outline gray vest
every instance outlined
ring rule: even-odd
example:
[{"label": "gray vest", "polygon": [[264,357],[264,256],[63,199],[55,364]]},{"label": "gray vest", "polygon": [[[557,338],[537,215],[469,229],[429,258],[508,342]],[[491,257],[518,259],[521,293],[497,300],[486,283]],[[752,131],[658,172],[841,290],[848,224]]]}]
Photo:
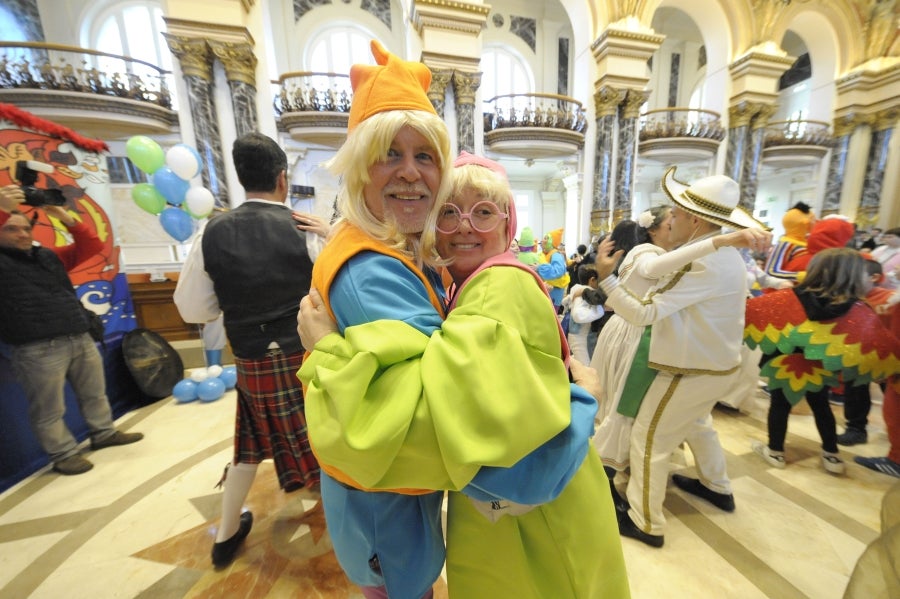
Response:
[{"label": "gray vest", "polygon": [[202,238],[202,246],[205,268],[213,282],[218,301],[224,315],[225,330],[235,356],[246,359],[260,358],[266,353],[271,342],[276,341],[285,354],[303,351],[296,329],[296,318],[300,299],[309,292],[313,264],[307,250],[305,233],[297,229],[288,207],[270,202],[246,202],[236,209],[216,217],[208,223]]}]

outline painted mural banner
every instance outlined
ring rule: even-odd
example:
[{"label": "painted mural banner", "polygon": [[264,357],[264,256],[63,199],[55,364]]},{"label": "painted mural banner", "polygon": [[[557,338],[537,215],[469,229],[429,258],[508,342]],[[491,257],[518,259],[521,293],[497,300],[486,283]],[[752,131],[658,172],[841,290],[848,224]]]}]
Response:
[{"label": "painted mural banner", "polygon": [[[108,173],[104,153],[108,148],[104,142],[86,138],[62,126],[40,118],[9,104],[0,104],[0,186],[22,183],[16,178],[17,164],[23,161],[33,161],[53,166],[51,173],[40,172],[34,186],[40,189],[59,190],[65,198],[67,211],[91,229],[103,243],[103,251],[78,265],[68,273],[83,305],[101,317],[107,338],[123,334],[136,328],[136,319],[125,275],[119,268],[119,248],[115,245],[112,225],[106,209],[111,207]],[[35,239],[45,247],[57,251],[73,243],[71,235],[61,221],[47,215],[44,210],[22,204],[19,209],[30,218],[36,218],[33,231]]]}]

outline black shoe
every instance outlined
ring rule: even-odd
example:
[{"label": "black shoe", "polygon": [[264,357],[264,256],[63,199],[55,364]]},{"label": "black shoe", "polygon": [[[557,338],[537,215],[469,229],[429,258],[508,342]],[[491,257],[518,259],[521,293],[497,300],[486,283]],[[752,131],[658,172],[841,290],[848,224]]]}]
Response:
[{"label": "black shoe", "polygon": [[93,468],[93,464],[89,461],[78,454],[76,454],[68,458],[56,461],[53,465],[53,469],[54,471],[64,475],[77,475],[88,471]]},{"label": "black shoe", "polygon": [[848,427],[843,434],[837,435],[837,444],[845,446],[850,446],[867,443],[867,431]]},{"label": "black shoe", "polygon": [[91,450],[97,450],[109,447],[131,444],[141,440],[145,436],[140,432],[128,433],[116,430],[113,434],[103,439],[96,441],[92,440],[91,445]]},{"label": "black shoe", "polygon": [[611,480],[610,483],[610,488],[616,512],[619,513],[624,513],[628,511],[630,506],[628,500],[621,495],[613,485]]},{"label": "black shoe", "polygon": [[707,488],[697,479],[690,478],[679,474],[673,474],[672,479],[676,486],[682,490],[704,499],[724,511],[732,513],[735,509],[735,502],[732,494],[727,494],[719,493]]},{"label": "black shoe", "polygon": [[212,563],[217,568],[225,567],[233,561],[238,548],[250,532],[253,522],[253,517],[251,511],[247,511],[241,514],[239,528],[237,532],[230,538],[224,541],[214,543],[212,551]]},{"label": "black shoe", "polygon": [[652,547],[661,548],[664,543],[664,535],[654,535],[641,531],[632,521],[626,513],[618,513],[618,526],[620,535],[638,540]]}]

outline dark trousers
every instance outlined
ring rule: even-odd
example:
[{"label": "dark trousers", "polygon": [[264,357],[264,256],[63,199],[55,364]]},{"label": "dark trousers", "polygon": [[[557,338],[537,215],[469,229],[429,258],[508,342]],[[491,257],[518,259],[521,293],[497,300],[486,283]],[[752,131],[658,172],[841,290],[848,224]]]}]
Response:
[{"label": "dark trousers", "polygon": [[[816,426],[822,440],[822,449],[827,452],[838,453],[836,423],[828,401],[828,388],[826,387],[816,392],[807,392],[806,399],[813,413]],[[769,448],[774,451],[783,451],[789,415],[792,407],[780,389],[771,389],[770,395],[771,401],[768,416]]]},{"label": "dark trousers", "polygon": [[847,429],[853,429],[866,432],[867,420],[871,407],[871,396],[868,384],[852,387],[845,387],[844,414],[846,421]]}]

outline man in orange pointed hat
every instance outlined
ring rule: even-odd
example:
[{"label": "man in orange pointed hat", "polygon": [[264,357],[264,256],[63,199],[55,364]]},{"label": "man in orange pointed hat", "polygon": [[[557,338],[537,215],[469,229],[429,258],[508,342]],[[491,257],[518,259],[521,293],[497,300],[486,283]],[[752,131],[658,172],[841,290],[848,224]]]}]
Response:
[{"label": "man in orange pointed hat", "polygon": [[[334,226],[332,236],[314,264],[312,284],[321,296],[316,301],[332,315],[342,333],[350,335],[353,326],[383,320],[402,320],[428,335],[439,328],[445,315],[444,288],[435,268],[438,264],[434,230],[424,231],[426,218],[439,206],[452,164],[449,132],[426,96],[432,75],[424,64],[404,61],[373,41],[370,47],[378,65],[353,65],[350,75],[354,95],[349,116],[348,138],[328,166],[343,182],[337,202],[341,217]],[[371,421],[370,411],[354,404],[349,392],[341,395],[341,416],[348,416],[337,436],[352,438],[352,456],[335,451],[335,429],[323,423],[316,398],[322,396],[301,369],[300,376],[309,391],[306,406],[311,445],[320,461],[322,499],[328,528],[339,562],[350,580],[360,586],[366,599],[390,597],[414,598],[429,597],[446,558],[441,523],[442,491],[404,489],[370,492],[372,473],[385,471],[404,457],[391,454],[395,446],[376,435],[394,423]],[[406,418],[402,405],[396,406],[396,419]],[[352,385],[362,384],[362,376],[344,381]],[[392,397],[389,384],[384,397]]]}]

